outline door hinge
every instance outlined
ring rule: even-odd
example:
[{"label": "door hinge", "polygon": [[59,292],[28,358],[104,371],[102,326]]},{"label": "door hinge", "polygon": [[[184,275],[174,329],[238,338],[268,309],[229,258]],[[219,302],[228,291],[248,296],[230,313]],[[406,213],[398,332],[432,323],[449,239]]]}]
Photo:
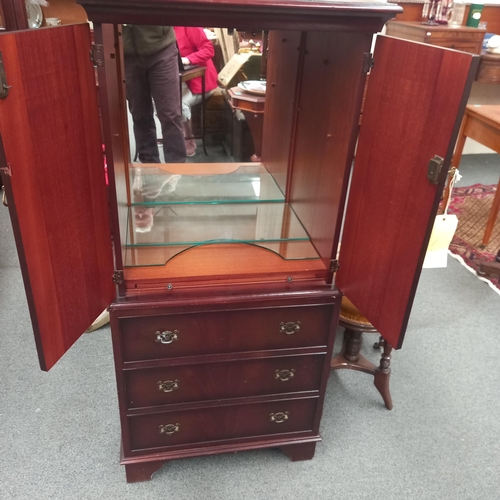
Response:
[{"label": "door hinge", "polygon": [[428,166],[427,177],[430,182],[434,184],[438,183],[440,175],[444,162],[443,158],[439,156],[435,155],[429,162]]},{"label": "door hinge", "polygon": [[10,163],[9,165],[8,163],[6,167],[0,167],[0,172],[7,176],[12,177],[12,171]]},{"label": "door hinge", "polygon": [[7,83],[5,71],[1,51],[0,52],[0,99],[6,99],[8,95],[10,87]]},{"label": "door hinge", "polygon": [[103,67],[104,65],[104,59],[103,44],[92,44],[92,48],[90,52],[90,58],[95,68],[96,67]]},{"label": "door hinge", "polygon": [[113,281],[116,285],[120,285],[123,284],[124,280],[124,275],[123,271],[119,270],[121,271],[115,271],[113,275]]},{"label": "door hinge", "polygon": [[339,263],[337,259],[332,259],[330,262],[330,272],[336,273],[339,269]]},{"label": "door hinge", "polygon": [[363,72],[365,73],[369,73],[370,71],[374,66],[374,61],[373,54],[371,53],[366,53],[364,54],[363,67]]}]

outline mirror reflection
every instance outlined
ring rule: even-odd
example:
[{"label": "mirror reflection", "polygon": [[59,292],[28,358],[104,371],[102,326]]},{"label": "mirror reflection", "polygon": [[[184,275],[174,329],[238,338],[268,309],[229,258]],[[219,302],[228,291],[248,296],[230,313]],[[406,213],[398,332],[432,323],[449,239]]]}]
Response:
[{"label": "mirror reflection", "polygon": [[261,162],[262,139],[266,93],[266,70],[267,34],[260,32],[246,32],[198,27],[181,27],[128,25],[123,27],[123,46],[129,122],[131,161],[129,184],[130,188],[126,266],[162,265],[175,256],[199,245],[230,244],[258,246],[281,256],[284,260],[317,259],[317,254],[299,220],[285,200],[285,196],[272,175]]},{"label": "mirror reflection", "polygon": [[265,71],[266,35],[260,31],[242,32],[219,28],[139,25],[124,25],[122,31],[129,130],[131,162],[144,164],[171,163],[215,163],[260,161],[265,97]]}]

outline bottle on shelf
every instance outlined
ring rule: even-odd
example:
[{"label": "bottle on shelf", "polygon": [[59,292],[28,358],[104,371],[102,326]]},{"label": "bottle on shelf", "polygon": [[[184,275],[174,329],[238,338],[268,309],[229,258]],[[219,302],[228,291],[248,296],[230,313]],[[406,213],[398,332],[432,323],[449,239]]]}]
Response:
[{"label": "bottle on shelf", "polygon": [[462,26],[464,21],[465,13],[465,9],[466,5],[464,0],[455,0],[453,3],[449,22],[449,26],[457,28]]}]

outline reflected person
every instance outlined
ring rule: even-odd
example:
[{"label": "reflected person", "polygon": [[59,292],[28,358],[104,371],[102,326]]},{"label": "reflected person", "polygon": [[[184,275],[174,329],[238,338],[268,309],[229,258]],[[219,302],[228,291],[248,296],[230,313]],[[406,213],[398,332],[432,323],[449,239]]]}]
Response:
[{"label": "reflected person", "polygon": [[[205,98],[209,97],[217,87],[217,72],[212,59],[214,56],[214,49],[212,44],[208,39],[203,28],[197,27],[181,27],[175,26],[174,28],[181,59],[184,66],[191,65],[203,66],[206,68],[205,77]],[[191,107],[202,102],[202,79],[199,77],[182,83],[182,114],[184,133],[186,141],[186,148],[187,156],[192,158],[196,153],[196,144],[193,134],[191,122]]]},{"label": "reflected person", "polygon": [[139,160],[143,163],[160,163],[154,112],[154,106],[162,128],[164,157],[167,163],[182,163],[186,161],[186,152],[182,124],[179,79],[178,54],[174,29],[168,26],[123,25],[123,41],[127,98],[134,125],[134,133]]}]

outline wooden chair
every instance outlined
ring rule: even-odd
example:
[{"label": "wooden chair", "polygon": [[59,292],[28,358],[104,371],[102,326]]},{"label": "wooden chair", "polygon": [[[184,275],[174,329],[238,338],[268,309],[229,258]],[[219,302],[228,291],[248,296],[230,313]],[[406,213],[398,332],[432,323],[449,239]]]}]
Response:
[{"label": "wooden chair", "polygon": [[[490,105],[468,105],[465,112],[452,162],[452,166],[458,168],[460,163],[465,142],[467,137],[469,137],[500,154],[500,106]],[[491,236],[500,207],[500,181],[499,181],[491,210],[489,216],[482,242],[483,246],[489,243]],[[443,203],[445,205],[451,194],[449,187],[445,191]]]},{"label": "wooden chair", "polygon": [[374,376],[374,384],[381,395],[388,410],[392,410],[393,406],[389,388],[389,383],[391,370],[390,363],[392,347],[381,337],[378,342],[374,344],[374,348],[383,348],[383,353],[378,367],[366,359],[360,352],[362,345],[362,336],[364,332],[369,333],[374,333],[377,331],[365,317],[360,312],[348,298],[344,296],[342,300],[339,324],[345,328],[343,344],[341,352],[332,359],[331,364],[331,370],[348,369],[360,371],[370,374]]}]

